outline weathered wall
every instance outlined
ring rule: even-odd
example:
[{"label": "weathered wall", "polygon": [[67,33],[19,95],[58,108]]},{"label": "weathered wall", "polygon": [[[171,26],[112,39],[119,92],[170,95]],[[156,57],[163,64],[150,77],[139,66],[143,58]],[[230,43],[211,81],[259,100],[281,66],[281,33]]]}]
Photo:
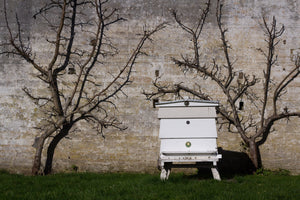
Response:
[{"label": "weathered wall", "polygon": [[[128,56],[127,52],[137,40],[137,33],[142,31],[144,26],[152,27],[164,21],[169,21],[168,27],[154,36],[153,43],[146,46],[145,51],[151,56],[143,56],[139,58],[132,78],[134,82],[124,90],[129,97],[121,96],[118,101],[119,115],[128,129],[122,132],[114,130],[107,130],[105,140],[87,127],[81,127],[82,132],[75,132],[60,143],[56,151],[54,161],[54,170],[61,171],[70,169],[72,165],[78,166],[79,170],[98,171],[123,171],[154,172],[156,168],[159,149],[159,142],[158,138],[159,124],[157,117],[157,112],[141,93],[143,89],[150,91],[152,82],[155,77],[155,70],[158,70],[166,82],[175,82],[188,81],[188,75],[184,76],[174,65],[171,61],[171,57],[177,57],[190,51],[188,40],[184,40],[185,35],[175,23],[170,14],[170,9],[175,9],[182,13],[185,22],[192,23],[194,18],[197,14],[201,0],[151,0],[147,1],[139,0],[113,0],[111,5],[120,8],[121,15],[129,20],[114,27],[111,31],[120,50],[116,63],[124,61]],[[232,47],[231,54],[236,61],[235,67],[250,73],[260,72],[265,62],[262,55],[255,49],[264,47],[263,32],[259,25],[261,13],[265,12],[269,16],[276,16],[279,24],[285,24],[286,31],[280,44],[279,66],[289,66],[293,57],[300,51],[300,42],[298,34],[300,30],[300,3],[296,0],[266,0],[262,1],[250,0],[228,0],[224,9],[224,23],[229,29],[228,38]],[[39,119],[34,106],[21,90],[24,85],[39,91],[39,82],[33,78],[33,69],[24,62],[18,59],[1,55],[0,61],[0,167],[17,172],[30,172],[34,150],[32,146],[34,137],[40,133],[34,128]],[[281,168],[290,170],[294,173],[300,173],[300,138],[299,134],[300,124],[299,118],[293,118],[288,122],[284,121],[275,125],[275,130],[261,148],[263,164],[266,168],[276,169]],[[43,24],[37,24],[31,16],[43,2],[43,0],[9,0],[8,5],[9,12],[18,12],[22,22],[26,24],[26,32],[24,36],[30,36],[33,48],[37,49],[37,55],[49,53],[47,45],[42,45],[43,37],[48,36]],[[213,7],[203,34],[203,55],[208,58],[212,57],[212,52],[217,53],[216,48],[219,44],[219,35],[214,16],[214,0]],[[219,131],[218,145],[227,150],[242,151],[240,136],[224,131]],[[295,110],[299,109],[300,80],[298,78],[288,91],[287,104]],[[0,40],[5,40],[2,1],[1,2]],[[206,89],[215,91],[214,87],[199,80],[200,84]],[[279,77],[286,72],[280,71],[279,67],[275,75]]]}]

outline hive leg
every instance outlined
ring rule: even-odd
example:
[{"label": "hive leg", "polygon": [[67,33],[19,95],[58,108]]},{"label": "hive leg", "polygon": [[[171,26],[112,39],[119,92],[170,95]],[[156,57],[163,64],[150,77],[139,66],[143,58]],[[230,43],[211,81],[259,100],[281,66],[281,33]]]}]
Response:
[{"label": "hive leg", "polygon": [[171,170],[172,169],[166,169],[167,173],[165,174],[167,175],[166,180],[168,180]]},{"label": "hive leg", "polygon": [[170,171],[170,168],[165,169],[163,166],[161,169],[160,179],[163,181],[164,181],[168,180],[170,173],[171,169]]},{"label": "hive leg", "polygon": [[215,167],[211,168],[211,169],[213,177],[215,180],[219,180],[220,182],[221,179],[218,171],[216,167]]},{"label": "hive leg", "polygon": [[167,180],[167,172],[163,167],[161,170],[160,179],[163,181]]}]

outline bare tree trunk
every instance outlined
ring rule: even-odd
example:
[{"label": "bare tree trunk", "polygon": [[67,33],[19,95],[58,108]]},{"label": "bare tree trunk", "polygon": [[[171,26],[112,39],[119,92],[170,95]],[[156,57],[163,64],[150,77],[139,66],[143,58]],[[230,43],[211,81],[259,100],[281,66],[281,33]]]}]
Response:
[{"label": "bare tree trunk", "polygon": [[261,158],[258,144],[255,142],[255,138],[254,140],[250,140],[249,142],[250,158],[255,168],[257,169],[261,167],[261,160],[260,160]]},{"label": "bare tree trunk", "polygon": [[33,146],[36,148],[36,152],[34,157],[32,169],[32,175],[38,175],[40,169],[41,163],[41,157],[44,144],[45,138],[46,137],[38,137],[38,139],[37,137]]},{"label": "bare tree trunk", "polygon": [[53,139],[49,145],[47,151],[47,156],[45,164],[44,173],[46,175],[51,173],[52,171],[52,166],[54,154],[56,147],[61,140],[66,136],[68,135],[70,128],[71,130],[72,124],[67,124],[63,126],[63,127],[60,131]]},{"label": "bare tree trunk", "polygon": [[32,175],[38,175],[40,170],[41,162],[41,158],[44,145],[46,139],[54,132],[59,128],[56,127],[60,127],[65,122],[65,118],[62,117],[57,121],[56,126],[53,126],[51,127],[44,133],[39,137],[36,137],[33,145],[32,145],[35,149],[36,147],[36,152],[34,157],[32,169]]}]

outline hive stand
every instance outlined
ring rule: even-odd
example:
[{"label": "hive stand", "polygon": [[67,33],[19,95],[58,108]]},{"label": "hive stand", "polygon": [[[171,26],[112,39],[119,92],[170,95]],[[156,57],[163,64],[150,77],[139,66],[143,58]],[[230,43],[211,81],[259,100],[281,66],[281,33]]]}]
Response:
[{"label": "hive stand", "polygon": [[160,179],[164,181],[168,179],[172,168],[201,168],[206,167],[210,168],[214,179],[221,180],[217,167],[218,160],[221,159],[222,155],[218,154],[216,141],[217,137],[216,124],[215,120],[216,116],[215,106],[218,106],[218,102],[211,101],[191,100],[182,100],[178,101],[164,102],[154,104],[159,108],[158,117],[160,120],[160,131],[159,135],[161,143],[160,148],[160,153],[158,162],[158,166],[161,171]]},{"label": "hive stand", "polygon": [[[160,178],[163,182],[164,181],[168,180],[172,168],[198,168],[198,169],[206,167],[206,168],[210,168],[214,179],[217,180],[221,180],[220,175],[217,168],[217,161],[223,157],[219,154],[213,157],[207,157],[203,156],[202,158],[195,160],[197,159],[192,160],[193,161],[196,162],[194,164],[190,163],[192,161],[188,157],[177,158],[173,157],[175,158],[173,160],[169,159],[163,160],[159,159],[158,167],[161,171]],[[207,161],[211,159],[211,163]],[[162,157],[164,156],[160,156],[160,158]],[[212,161],[215,160],[216,160],[216,161]]]}]

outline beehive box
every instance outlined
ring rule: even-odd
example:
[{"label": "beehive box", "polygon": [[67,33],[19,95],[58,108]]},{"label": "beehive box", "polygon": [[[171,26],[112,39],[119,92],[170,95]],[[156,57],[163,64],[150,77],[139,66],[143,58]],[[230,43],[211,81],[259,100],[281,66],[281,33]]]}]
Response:
[{"label": "beehive box", "polygon": [[[159,163],[162,173],[167,173],[160,175],[162,179],[167,179],[169,172],[170,168],[174,167],[173,162],[180,162],[182,163],[194,161],[199,165],[200,162],[212,162],[212,168],[216,169],[216,163],[221,157],[217,151],[217,145],[216,114],[215,106],[218,106],[218,102],[211,101],[191,100],[181,100],[179,101],[175,101],[156,103],[156,107],[158,107],[158,117],[160,120],[160,126],[159,137],[161,142],[160,149]],[[194,167],[197,165],[192,165],[190,166]],[[188,165],[182,165],[185,167]],[[166,167],[165,162],[168,166]]]}]

